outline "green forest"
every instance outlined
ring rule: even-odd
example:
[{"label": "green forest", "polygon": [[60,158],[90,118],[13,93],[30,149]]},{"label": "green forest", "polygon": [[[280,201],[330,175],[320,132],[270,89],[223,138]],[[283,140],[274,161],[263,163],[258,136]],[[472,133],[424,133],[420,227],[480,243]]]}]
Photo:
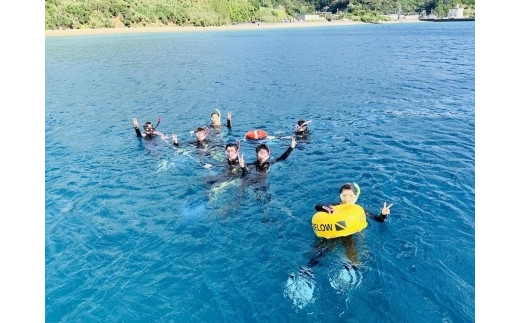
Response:
[{"label": "green forest", "polygon": [[374,22],[388,20],[388,14],[411,14],[420,13],[424,11],[428,14],[435,14],[441,17],[446,16],[449,10],[459,5],[465,9],[464,14],[473,18],[475,14],[475,0],[470,0],[45,0],[45,29],[86,29],[128,27],[193,26],[217,26],[242,23],[259,22],[269,23],[280,22],[285,19],[298,19],[299,15],[310,14],[317,12],[331,12],[327,19],[347,19],[355,21]]}]

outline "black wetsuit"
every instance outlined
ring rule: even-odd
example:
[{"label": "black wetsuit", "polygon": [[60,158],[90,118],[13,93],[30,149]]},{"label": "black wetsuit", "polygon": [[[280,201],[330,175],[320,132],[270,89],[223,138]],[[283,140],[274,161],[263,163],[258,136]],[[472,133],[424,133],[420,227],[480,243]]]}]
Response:
[{"label": "black wetsuit", "polygon": [[307,129],[303,131],[295,131],[295,134],[296,138],[300,139],[304,139],[308,137],[309,133],[309,130]]},{"label": "black wetsuit", "polygon": [[[200,149],[206,149],[210,146],[211,142],[210,140],[205,139],[201,141],[196,141],[188,142],[188,144],[193,145],[197,148]],[[174,143],[174,146],[179,147],[179,143],[177,142],[178,143]]]},{"label": "black wetsuit", "polygon": [[230,161],[229,159],[227,160],[228,168],[228,172],[222,174],[206,177],[205,181],[208,185],[212,186],[216,184],[231,180],[240,177],[244,177],[248,172],[247,167],[240,167],[239,162],[239,157],[237,156],[236,158]]},{"label": "black wetsuit", "polygon": [[248,170],[246,166],[242,167],[240,167],[239,163],[239,159],[238,154],[237,157],[235,159],[231,160],[227,160],[229,172],[232,174],[235,174],[239,172],[240,171],[242,171],[242,176],[246,175],[247,174]]},{"label": "black wetsuit", "polygon": [[[363,208],[365,212],[366,217],[371,218],[379,222],[383,222],[387,220],[388,215],[379,214],[377,216],[367,211]],[[334,203],[330,204],[326,204],[322,205],[322,204],[315,205],[315,210],[329,213],[329,210],[332,210],[331,206],[339,205],[342,203]]]},{"label": "black wetsuit", "polygon": [[272,164],[276,163],[277,162],[285,160],[290,155],[294,148],[290,147],[282,154],[282,155],[273,161],[266,161],[262,163],[261,162],[257,160],[253,163],[248,163],[247,165],[248,169],[253,166],[259,172],[267,172]]},{"label": "black wetsuit", "polygon": [[256,197],[258,200],[271,201],[271,195],[269,192],[269,186],[268,179],[266,175],[271,165],[279,161],[285,160],[290,154],[294,150],[290,146],[281,156],[273,161],[267,161],[261,164],[257,159],[255,162],[246,164],[246,172],[250,174],[250,170],[255,170],[245,179],[240,187],[239,192],[243,193],[246,187],[252,187],[254,192],[256,192]]},{"label": "black wetsuit", "polygon": [[[213,150],[215,148],[210,140],[205,139],[201,141],[194,141],[186,143],[189,145],[193,145],[196,149],[195,148],[195,152],[198,156],[198,158],[192,157],[193,158],[200,164],[205,167],[208,165],[211,167],[211,163],[210,162],[201,160],[202,158],[206,159],[206,158],[210,157]],[[173,143],[174,147],[179,147],[179,143]]]},{"label": "black wetsuit", "polygon": [[134,128],[135,130],[135,135],[136,133],[137,137],[147,139],[152,139],[158,136],[159,135],[155,133],[155,130],[153,131],[151,135],[144,134],[144,135],[140,132],[142,131],[138,129],[140,128]]},{"label": "black wetsuit", "polygon": [[[215,125],[211,124],[209,125],[207,126],[209,127],[217,130],[221,130],[221,125]],[[231,120],[227,119],[226,126],[229,130],[231,127]]]},{"label": "black wetsuit", "polygon": [[150,135],[142,135],[142,134],[139,128],[134,128],[137,136],[140,138],[152,139],[154,137],[158,135],[153,133]]},{"label": "black wetsuit", "polygon": [[201,149],[208,149],[211,143],[211,141],[209,140],[203,139],[205,140],[199,141],[191,142],[196,148]]}]

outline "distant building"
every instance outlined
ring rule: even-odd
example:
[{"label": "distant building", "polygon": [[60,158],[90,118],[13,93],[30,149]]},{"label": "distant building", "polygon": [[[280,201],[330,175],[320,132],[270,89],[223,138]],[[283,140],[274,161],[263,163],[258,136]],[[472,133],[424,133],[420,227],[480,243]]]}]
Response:
[{"label": "distant building", "polygon": [[323,20],[323,18],[319,18],[321,17],[317,14],[311,15],[312,14],[307,14],[305,15],[301,15],[297,18],[300,20],[308,21],[317,20]]},{"label": "distant building", "polygon": [[415,20],[419,19],[419,15],[417,14],[411,14],[407,15],[403,14],[389,14],[391,15],[387,15],[393,20]]},{"label": "distant building", "polygon": [[457,7],[449,10],[447,17],[450,18],[461,18],[465,17],[463,15],[464,8],[461,8],[458,4]]}]

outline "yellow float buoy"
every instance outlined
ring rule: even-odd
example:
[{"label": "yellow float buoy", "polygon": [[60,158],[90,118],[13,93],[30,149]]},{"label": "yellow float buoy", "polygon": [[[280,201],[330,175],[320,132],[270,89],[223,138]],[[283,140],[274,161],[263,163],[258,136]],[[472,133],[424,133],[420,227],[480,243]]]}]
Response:
[{"label": "yellow float buoy", "polygon": [[367,227],[366,215],[364,210],[360,205],[348,203],[332,206],[334,212],[330,214],[329,213],[320,211],[314,214],[312,218],[312,225],[314,232],[318,237],[327,238],[327,239],[347,236],[361,231]]}]

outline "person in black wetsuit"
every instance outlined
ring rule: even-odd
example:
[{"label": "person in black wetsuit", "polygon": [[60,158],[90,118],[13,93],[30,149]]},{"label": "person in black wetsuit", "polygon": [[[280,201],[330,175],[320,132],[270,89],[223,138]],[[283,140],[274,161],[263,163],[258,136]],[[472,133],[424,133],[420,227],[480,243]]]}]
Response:
[{"label": "person in black wetsuit", "polygon": [[271,165],[277,162],[285,160],[292,152],[296,145],[296,138],[293,137],[290,147],[279,157],[272,161],[268,161],[270,155],[270,151],[267,145],[261,144],[256,147],[256,152],[257,160],[252,163],[248,163],[247,166],[248,170],[250,169],[254,169],[259,172],[264,173],[269,170]]},{"label": "person in black wetsuit", "polygon": [[[203,149],[207,149],[210,145],[211,142],[207,137],[209,133],[209,129],[204,127],[198,127],[195,131],[196,141],[190,142],[189,143],[194,145],[198,148]],[[178,147],[179,146],[177,134],[172,134],[172,141],[173,145]]]},{"label": "person in black wetsuit", "polygon": [[211,176],[206,178],[206,183],[210,185],[214,185],[235,179],[239,177],[243,177],[249,172],[245,164],[243,156],[239,156],[239,150],[240,144],[237,140],[238,143],[230,143],[226,144],[225,149],[226,158],[227,164],[227,170],[224,174],[220,174],[215,176]]},{"label": "person in black wetsuit", "polygon": [[[353,236],[349,236],[331,239],[321,239],[315,247],[315,255],[308,263],[309,267],[311,267],[318,263],[318,259],[325,254],[330,251],[337,240],[341,241],[345,248],[347,253],[347,258],[349,255],[355,255]],[[338,203],[321,204],[315,205],[315,210],[329,213],[330,214],[334,213],[333,206],[348,203],[355,204],[360,192],[359,186],[356,184],[347,183],[341,187],[339,191],[340,197],[340,202]],[[392,204],[387,205],[385,201],[379,215],[373,214],[364,209],[366,217],[373,219],[378,222],[382,222],[386,221],[390,212],[390,208],[394,205]],[[352,259],[356,264],[357,259]]]},{"label": "person in black wetsuit", "polygon": [[143,124],[144,132],[146,133],[142,134],[141,132],[136,118],[133,118],[132,123],[133,121],[133,126],[135,130],[136,134],[139,138],[152,139],[158,136],[162,139],[166,139],[168,137],[156,130],[156,129],[160,122],[160,117],[157,124],[158,125],[153,126],[153,124],[149,121],[145,122],[144,126]]},{"label": "person in black wetsuit", "polygon": [[[315,210],[330,213],[328,214],[334,213],[332,206],[337,205],[349,203],[355,204],[359,195],[359,187],[355,184],[347,183],[341,187],[339,191],[340,197],[340,203],[331,203],[324,205],[321,204],[315,205]],[[385,201],[383,207],[380,212],[377,216],[366,211],[365,212],[367,218],[371,218],[379,222],[383,222],[387,220],[387,218],[390,213],[390,209],[394,204],[387,205]]]},{"label": "person in black wetsuit", "polygon": [[295,128],[295,134],[298,139],[302,139],[306,138],[309,134],[309,131],[307,126],[311,121],[312,120],[307,121],[301,120],[299,120],[296,125]]},{"label": "person in black wetsuit", "polygon": [[243,156],[239,156],[239,145],[235,143],[228,143],[225,147],[226,153],[226,157],[228,165],[228,169],[231,174],[235,174],[241,171],[244,176],[248,171],[244,161]]},{"label": "person in black wetsuit", "polygon": [[[216,146],[212,142],[211,140],[207,139],[207,137],[210,131],[208,127],[198,127],[195,131],[196,140],[188,143],[196,147],[197,148],[197,152],[200,156],[205,158],[210,157],[213,150]],[[172,142],[174,147],[179,147],[178,138],[176,134],[172,134]],[[205,168],[209,168],[212,167],[212,164],[201,161],[197,159],[195,160]]]},{"label": "person in black wetsuit", "polygon": [[266,174],[274,163],[286,160],[296,146],[296,140],[293,136],[290,146],[282,155],[274,160],[269,161],[270,151],[267,145],[261,144],[256,147],[256,153],[257,159],[255,162],[246,164],[246,172],[249,174],[242,184],[240,191],[242,194],[247,187],[251,187],[256,194],[256,198],[259,200],[271,201],[271,195],[269,192],[269,185]]},{"label": "person in black wetsuit", "polygon": [[[211,124],[208,127],[212,128],[216,130],[221,130],[222,127],[221,122],[221,114],[220,112],[217,108],[215,113],[214,111],[210,116],[211,120]],[[230,111],[227,115],[226,125],[229,130],[231,127],[231,120],[232,116]]]},{"label": "person in black wetsuit", "polygon": [[239,156],[240,143],[237,139],[237,143],[229,143],[225,145],[225,150],[227,165],[227,170],[221,174],[210,176],[204,178],[206,184],[209,188],[209,200],[212,201],[216,200],[217,196],[227,189],[228,186],[233,185],[237,185],[248,172],[243,156]]},{"label": "person in black wetsuit", "polygon": [[[299,265],[298,276],[290,274],[289,282],[293,282],[298,279],[304,279],[313,283],[314,274],[312,268],[319,263],[319,259],[326,254],[333,251],[338,242],[342,244],[345,250],[346,260],[342,266],[347,270],[357,270],[359,265],[355,244],[354,235],[329,239],[321,238],[315,243],[311,252],[306,252],[305,256],[310,258],[306,267]],[[321,204],[315,205],[315,210],[329,213],[330,214],[334,213],[333,206],[336,205],[350,203],[355,204],[360,192],[359,185],[348,183],[341,187],[339,191],[340,197],[340,203]],[[366,216],[380,222],[386,221],[390,213],[390,209],[393,204],[387,205],[385,201],[379,215],[375,215],[365,211]]]}]

